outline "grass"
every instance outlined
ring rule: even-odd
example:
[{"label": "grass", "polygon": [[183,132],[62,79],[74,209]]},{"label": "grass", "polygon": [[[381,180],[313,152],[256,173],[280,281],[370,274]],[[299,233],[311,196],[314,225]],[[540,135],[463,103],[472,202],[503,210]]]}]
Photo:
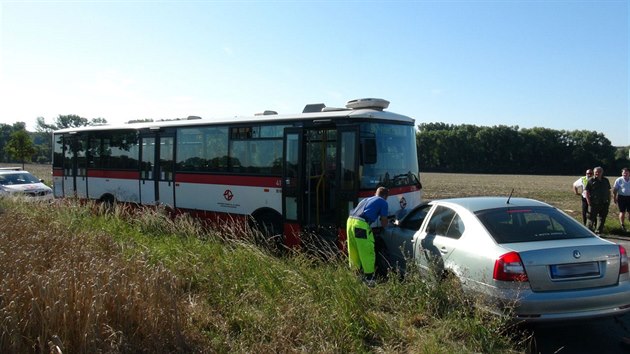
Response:
[{"label": "grass", "polygon": [[475,312],[456,293],[457,288],[424,279],[411,270],[405,282],[393,279],[374,288],[365,287],[348,269],[343,258],[330,256],[325,260],[291,252],[281,257],[275,256],[242,224],[216,229],[205,229],[188,217],[168,218],[163,210],[131,209],[118,206],[107,213],[98,205],[67,200],[49,204],[26,203],[14,200],[1,200],[0,205],[0,352],[47,352],[59,349],[67,353],[99,352],[121,353],[222,352],[402,352],[421,353],[518,352],[520,345],[508,334],[510,329],[499,319]]},{"label": "grass", "polygon": [[116,352],[126,352],[141,348],[145,351],[180,351],[187,347],[180,334],[182,305],[178,300],[178,280],[171,272],[162,266],[151,264],[142,256],[127,257],[121,250],[121,245],[112,238],[110,230],[96,226],[82,206],[68,203],[62,209],[57,205],[35,205],[18,201],[3,200],[2,205],[0,236],[0,345],[0,352],[48,352],[55,345],[68,352],[98,352],[104,348]]}]

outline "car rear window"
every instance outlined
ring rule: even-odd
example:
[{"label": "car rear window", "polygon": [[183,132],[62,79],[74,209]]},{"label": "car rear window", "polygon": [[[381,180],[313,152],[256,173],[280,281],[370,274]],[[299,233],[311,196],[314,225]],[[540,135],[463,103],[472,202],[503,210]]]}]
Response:
[{"label": "car rear window", "polygon": [[517,208],[512,207],[508,208],[500,208],[480,211],[476,213],[479,219],[490,233],[497,243],[528,242],[533,242],[538,241],[595,237],[577,221],[554,208],[550,207],[533,207]]}]

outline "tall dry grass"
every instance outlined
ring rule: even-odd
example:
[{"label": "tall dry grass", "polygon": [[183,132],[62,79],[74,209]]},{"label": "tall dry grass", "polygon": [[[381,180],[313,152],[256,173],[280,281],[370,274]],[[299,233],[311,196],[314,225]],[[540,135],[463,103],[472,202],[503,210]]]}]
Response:
[{"label": "tall dry grass", "polygon": [[0,353],[50,352],[53,348],[70,353],[123,352],[187,352],[191,341],[185,337],[186,318],[182,316],[181,291],[178,279],[169,271],[158,264],[151,264],[142,257],[127,257],[121,251],[121,245],[115,242],[109,234],[103,230],[69,226],[65,221],[77,215],[60,216],[61,211],[52,207],[12,201],[8,204],[2,204],[0,228]]},{"label": "tall dry grass", "polygon": [[116,207],[108,210],[96,204],[68,200],[51,204],[28,204],[4,199],[0,204],[0,352],[47,352],[58,347],[63,353],[210,352],[320,352],[324,353],[351,352],[467,353],[474,352],[512,353],[518,347],[501,320],[475,311],[447,285],[426,280],[410,268],[404,282],[395,277],[374,288],[368,288],[348,269],[344,258],[334,254],[327,255],[287,251],[280,257],[243,223],[222,223],[223,227],[210,229],[183,215],[171,218],[165,210]]}]

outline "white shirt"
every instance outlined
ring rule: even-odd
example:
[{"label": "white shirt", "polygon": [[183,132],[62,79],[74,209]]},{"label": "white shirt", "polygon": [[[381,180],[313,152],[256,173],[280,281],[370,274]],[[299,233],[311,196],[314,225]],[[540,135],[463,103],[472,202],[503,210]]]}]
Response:
[{"label": "white shirt", "polygon": [[621,176],[615,180],[613,187],[613,190],[617,192],[617,195],[630,196],[630,178],[626,181],[623,176]]},{"label": "white shirt", "polygon": [[585,177],[581,177],[573,183],[573,187],[576,188],[581,188],[582,190],[582,197],[585,198],[586,198],[586,192],[585,187],[588,181],[588,177],[587,179],[585,175]]}]

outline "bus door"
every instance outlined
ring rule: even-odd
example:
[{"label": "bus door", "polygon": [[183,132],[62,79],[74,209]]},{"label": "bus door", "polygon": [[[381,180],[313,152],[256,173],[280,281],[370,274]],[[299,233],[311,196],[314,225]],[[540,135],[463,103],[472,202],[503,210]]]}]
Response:
[{"label": "bus door", "polygon": [[329,125],[305,130],[305,177],[304,204],[305,208],[304,219],[304,224],[310,228],[316,229],[318,233],[323,234],[323,229],[330,232],[330,238],[336,238],[337,220],[336,206],[338,179],[337,166],[337,128]]},{"label": "bus door", "polygon": [[285,167],[283,171],[283,216],[287,223],[296,225],[307,234],[317,235],[317,242],[324,242],[328,244],[337,241],[339,225],[346,225],[339,223],[338,208],[338,189],[341,178],[339,173],[338,138],[337,129],[333,126],[311,128],[285,128],[285,142],[284,151]]},{"label": "bus door", "polygon": [[158,203],[170,206],[175,208],[174,189],[174,136],[170,134],[156,133],[155,135],[141,136],[141,151],[140,198],[142,204],[153,204]]},{"label": "bus door", "polygon": [[87,181],[86,158],[86,151],[87,139],[80,139],[76,134],[62,137],[63,141],[63,195],[66,197],[74,197],[87,198]]},{"label": "bus door", "polygon": [[304,136],[304,132],[302,128],[286,128],[284,132],[284,138],[283,157],[284,163],[282,181],[282,211],[285,222],[285,227],[284,231],[285,239],[285,243],[289,246],[294,246],[300,243],[297,235],[301,221],[303,218],[303,197],[304,185],[303,181],[304,169],[304,151],[303,146]]},{"label": "bus door", "polygon": [[156,143],[155,145],[156,138],[153,136],[140,136],[140,152],[141,156],[140,161],[140,204],[155,204],[156,200],[157,188],[155,180],[156,170],[155,157]]},{"label": "bus door", "polygon": [[337,222],[345,231],[346,220],[350,212],[356,205],[358,198],[360,169],[359,152],[359,130],[358,126],[350,126],[346,127],[340,127],[338,131],[337,158],[337,172],[339,176],[336,202],[337,218]]}]

